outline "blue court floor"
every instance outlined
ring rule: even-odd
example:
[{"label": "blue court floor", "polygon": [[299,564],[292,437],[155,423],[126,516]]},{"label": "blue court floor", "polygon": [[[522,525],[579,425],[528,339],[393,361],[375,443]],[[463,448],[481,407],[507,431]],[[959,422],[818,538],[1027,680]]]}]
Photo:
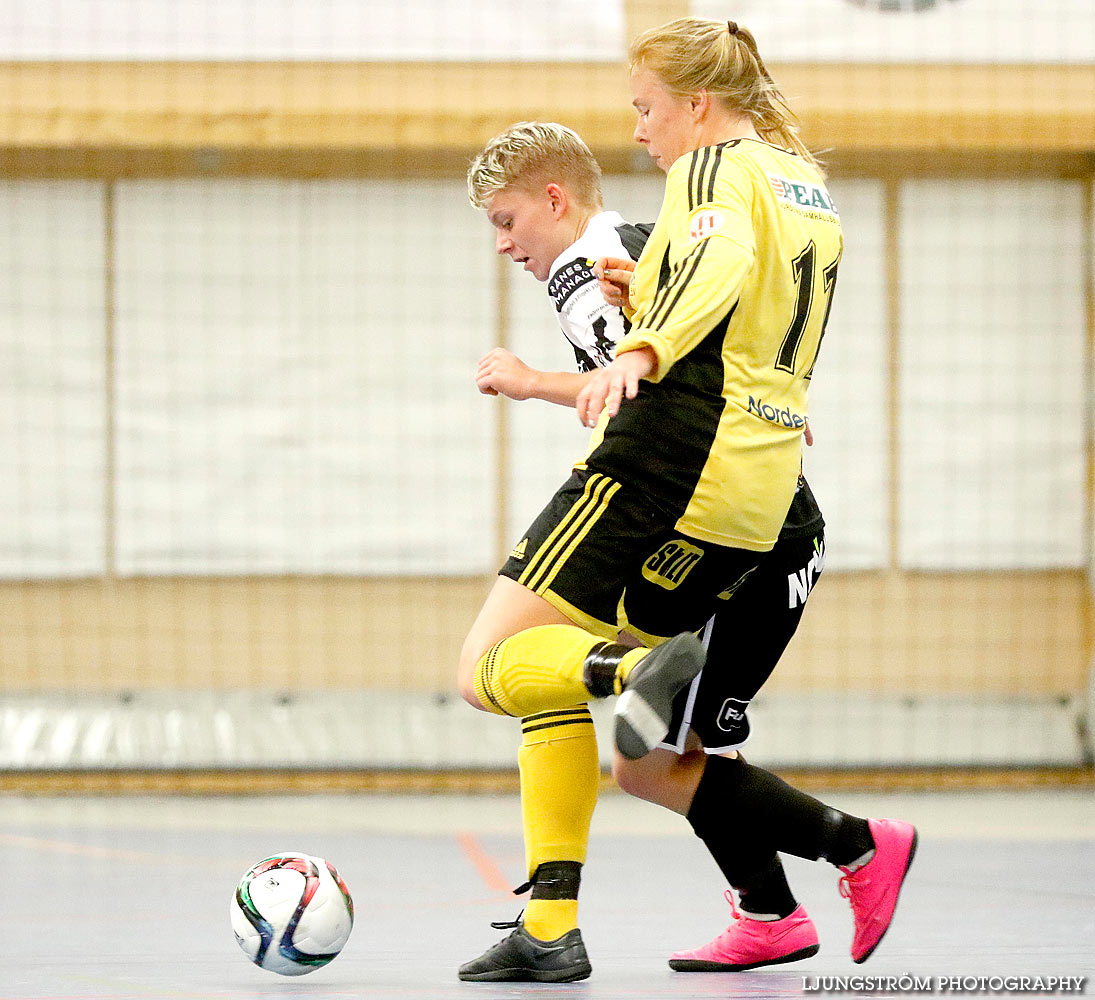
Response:
[{"label": "blue court floor", "polygon": [[[1083,994],[1095,997],[1095,794],[1084,791],[875,795],[821,794],[828,802],[858,814],[899,816],[917,823],[922,841],[891,931],[870,961],[859,967],[850,962],[851,916],[837,889],[837,872],[826,865],[785,858],[791,883],[820,930],[822,949],[816,957],[793,965],[732,975],[672,973],[665,963],[670,950],[701,944],[729,922],[720,876],[682,819],[615,792],[599,803],[583,885],[581,923],[595,972],[588,982],[561,986],[459,983],[455,968],[504,935],[488,922],[515,917],[522,905],[506,889],[524,878],[518,802],[514,796],[305,796],[290,798],[0,798],[0,831],[4,876],[0,897],[0,1000],[181,1000],[185,998],[378,998],[512,998],[554,994],[603,1000],[648,998],[802,997],[835,994],[834,986],[860,986],[840,995],[899,996],[884,977],[912,977],[936,995],[1019,995],[1008,991],[969,988],[975,979],[1088,977]],[[252,966],[236,948],[227,913],[236,880],[256,860],[285,849],[320,855],[337,864],[355,899],[357,922],[346,949],[331,965],[306,977],[286,980]]]}]

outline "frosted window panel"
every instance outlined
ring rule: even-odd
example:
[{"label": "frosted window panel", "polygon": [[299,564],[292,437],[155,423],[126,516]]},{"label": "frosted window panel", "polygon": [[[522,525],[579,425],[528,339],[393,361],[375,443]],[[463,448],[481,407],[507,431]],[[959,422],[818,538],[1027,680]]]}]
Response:
[{"label": "frosted window panel", "polygon": [[89,182],[0,182],[0,417],[0,577],[68,577],[98,575],[105,570],[105,324],[103,187]]},{"label": "frosted window panel", "polygon": [[831,569],[861,570],[885,567],[889,550],[888,505],[887,331],[886,318],[884,190],[880,181],[830,181],[830,189],[839,212],[845,240],[830,316],[809,390],[810,424],[815,436],[815,446],[804,449],[804,469],[826,521],[826,566]]},{"label": "frosted window panel", "polygon": [[902,187],[901,392],[901,558],[906,567],[942,569],[1078,567],[1082,561],[1085,404],[1082,191],[1078,183],[1033,180],[911,181]]},{"label": "frosted window panel", "polygon": [[[1045,63],[1087,63],[1095,59],[1095,7],[1090,0],[860,0],[735,0],[730,15],[755,34],[762,57],[769,64],[800,62]],[[693,0],[690,7],[693,14],[723,20],[729,12],[725,0]]]},{"label": "frosted window panel", "polygon": [[126,573],[459,573],[485,570],[493,552],[492,453],[491,428],[469,377],[489,331],[493,281],[487,255],[466,253],[475,220],[467,208],[462,182],[237,182],[133,182],[119,187],[118,276],[119,388],[118,392],[119,568]]},{"label": "frosted window panel", "polygon": [[665,188],[665,174],[655,166],[645,151],[636,144],[634,155],[637,164],[641,166],[640,172],[626,175],[612,174],[604,176],[602,186],[606,209],[617,211],[630,223],[653,223],[656,219],[663,200]]},{"label": "frosted window panel", "polygon": [[70,59],[453,60],[622,60],[624,53],[624,0],[556,0],[541,4],[518,0],[332,0],[188,0],[28,0],[6,0],[0,8],[0,59]]},{"label": "frosted window panel", "polygon": [[[515,543],[570,473],[573,463],[585,455],[589,433],[579,422],[575,410],[534,400],[508,404],[509,500],[507,534]],[[529,364],[542,370],[577,371],[573,349],[559,328],[554,306],[547,293],[547,286],[514,264],[507,264],[510,297],[509,348]],[[619,212],[629,222],[654,222],[664,193],[664,174],[652,169],[637,175],[605,175],[602,185],[605,209]],[[493,245],[493,229],[480,212],[481,240],[488,249]]]}]

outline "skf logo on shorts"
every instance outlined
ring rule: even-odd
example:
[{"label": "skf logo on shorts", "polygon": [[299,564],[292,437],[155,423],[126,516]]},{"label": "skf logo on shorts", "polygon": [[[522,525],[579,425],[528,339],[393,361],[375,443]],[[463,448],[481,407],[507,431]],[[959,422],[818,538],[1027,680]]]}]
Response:
[{"label": "skf logo on shorts", "polygon": [[719,230],[723,226],[724,218],[720,212],[709,209],[702,209],[693,214],[690,220],[690,238],[694,241],[701,240]]},{"label": "skf logo on shorts", "polygon": [[641,575],[650,582],[669,590],[675,589],[686,577],[703,555],[703,550],[682,539],[678,539],[665,544],[644,563]]},{"label": "skf logo on shorts", "polygon": [[721,707],[716,720],[719,728],[726,732],[731,732],[740,726],[746,717],[745,712],[748,702],[743,700],[732,698],[727,698]]}]

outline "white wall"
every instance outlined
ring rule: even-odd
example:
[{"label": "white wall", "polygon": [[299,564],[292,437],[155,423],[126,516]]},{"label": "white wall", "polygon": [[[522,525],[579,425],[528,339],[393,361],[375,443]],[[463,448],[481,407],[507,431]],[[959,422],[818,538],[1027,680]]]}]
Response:
[{"label": "white wall", "polygon": [[887,346],[883,186],[874,180],[834,182],[831,187],[845,234],[845,250],[839,268],[831,315],[810,386],[810,419],[816,445],[805,450],[803,466],[826,520],[826,559],[829,569],[870,569],[886,566],[889,546],[888,473]]},{"label": "white wall", "polygon": [[105,357],[103,199],[102,186],[89,182],[6,182],[0,182],[0,577],[89,575],[102,572],[104,557]]},{"label": "white wall", "polygon": [[[516,60],[567,60],[622,61],[625,47],[624,0],[361,0],[150,0],[6,0],[0,7],[0,59]],[[692,0],[692,13],[722,20],[730,15],[755,33],[766,61],[801,61],[1058,63],[1095,61],[1095,5],[1088,0],[852,0],[704,0]]]},{"label": "white wall", "polygon": [[551,0],[550,4],[518,0],[304,0],[6,0],[0,7],[0,59],[360,60],[619,60],[624,48],[623,0]]},{"label": "white wall", "polygon": [[1084,426],[1087,413],[1083,281],[1082,187],[1078,181],[913,181],[902,186],[901,273],[901,560],[909,567],[940,568],[1084,566]]},{"label": "white wall", "polygon": [[469,388],[468,373],[490,330],[493,295],[491,261],[483,250],[466,251],[479,234],[460,182],[125,182],[118,189],[118,570],[124,573],[451,572],[484,570],[492,553],[493,434],[486,408]]},{"label": "white wall", "polygon": [[[510,407],[509,538],[517,539],[584,449],[586,435],[571,412],[542,403],[507,404],[474,391],[475,362],[494,343],[495,266],[491,226],[467,204],[461,181],[145,181],[121,182],[116,189],[115,323],[116,569],[123,574],[343,573],[461,573],[493,570],[496,551],[496,407]],[[906,568],[961,568],[1082,566],[1085,392],[1081,186],[1068,181],[912,181],[902,186],[898,556]],[[103,190],[86,182],[10,182],[0,186],[0,381],[0,577],[92,576],[105,570],[105,440],[106,346]],[[804,461],[829,525],[831,568],[883,567],[890,550],[883,198],[878,181],[833,183],[848,238],[830,324],[810,393],[816,444]],[[574,363],[541,284],[512,267],[510,347],[539,367],[568,368]],[[660,174],[606,180],[606,202],[634,220],[651,219],[660,200]]]},{"label": "white wall", "polygon": [[720,0],[692,0],[692,11],[701,16],[722,19],[730,16],[755,34],[762,55],[768,62],[825,61],[842,62],[1005,63],[1082,63],[1095,61],[1095,5],[1089,0],[736,0],[732,6]]}]

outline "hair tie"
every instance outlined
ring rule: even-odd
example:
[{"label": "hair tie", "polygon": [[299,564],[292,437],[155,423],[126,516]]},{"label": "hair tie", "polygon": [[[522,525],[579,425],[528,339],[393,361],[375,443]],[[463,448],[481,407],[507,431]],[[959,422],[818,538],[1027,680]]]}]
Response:
[{"label": "hair tie", "polygon": [[729,19],[727,22],[729,34],[736,37],[738,35],[739,29],[737,23]]}]

